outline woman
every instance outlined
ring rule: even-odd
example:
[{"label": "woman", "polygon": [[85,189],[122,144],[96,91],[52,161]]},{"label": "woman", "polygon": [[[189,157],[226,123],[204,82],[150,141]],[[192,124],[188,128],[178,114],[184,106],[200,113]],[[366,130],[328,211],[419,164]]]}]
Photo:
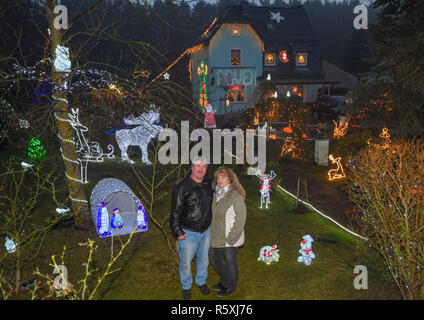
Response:
[{"label": "woman", "polygon": [[215,270],[220,277],[220,282],[212,287],[213,290],[218,291],[217,295],[221,297],[227,296],[235,292],[237,286],[238,276],[237,254],[239,247],[243,245],[244,241],[244,230],[246,219],[246,208],[244,200],[246,194],[244,189],[240,184],[237,176],[231,169],[224,167],[219,167],[214,176],[214,180],[212,186],[215,190],[212,203],[211,242],[211,247],[209,253],[211,262]]}]

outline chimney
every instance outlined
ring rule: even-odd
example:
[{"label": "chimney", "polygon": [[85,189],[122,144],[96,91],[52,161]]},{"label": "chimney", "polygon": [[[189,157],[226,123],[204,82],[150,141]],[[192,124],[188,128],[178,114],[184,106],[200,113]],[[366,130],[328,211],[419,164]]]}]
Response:
[{"label": "chimney", "polygon": [[239,4],[242,8],[242,14],[247,17],[249,15],[248,10],[248,1],[244,0],[241,0]]}]

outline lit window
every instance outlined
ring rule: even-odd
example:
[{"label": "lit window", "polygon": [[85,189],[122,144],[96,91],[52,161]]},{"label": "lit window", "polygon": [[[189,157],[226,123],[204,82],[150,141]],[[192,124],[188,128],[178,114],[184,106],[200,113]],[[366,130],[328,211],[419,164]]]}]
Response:
[{"label": "lit window", "polygon": [[231,49],[231,53],[230,62],[232,66],[240,66],[241,64],[241,49]]},{"label": "lit window", "polygon": [[238,27],[236,26],[234,26],[232,30],[232,35],[234,36],[238,36],[240,35],[240,31]]},{"label": "lit window", "polygon": [[307,66],[307,53],[297,53],[296,58],[296,65],[299,66]]},{"label": "lit window", "polygon": [[244,86],[234,85],[236,86],[230,86],[227,91],[227,97],[230,102],[244,102]]},{"label": "lit window", "polygon": [[272,53],[266,53],[265,56],[264,64],[267,66],[275,66],[276,64],[276,54]]}]

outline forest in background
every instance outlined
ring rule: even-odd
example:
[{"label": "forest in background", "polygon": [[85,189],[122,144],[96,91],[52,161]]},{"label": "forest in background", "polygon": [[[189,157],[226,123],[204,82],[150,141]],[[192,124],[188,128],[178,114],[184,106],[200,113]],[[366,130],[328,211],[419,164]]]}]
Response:
[{"label": "forest in background", "polygon": [[[186,1],[156,0],[152,3],[141,0],[133,1],[119,0],[101,2],[102,12],[107,12],[104,19],[111,25],[101,31],[105,33],[119,29],[128,39],[149,43],[160,51],[164,58],[162,61],[171,62],[187,49],[208,25],[218,13],[228,5],[239,3],[239,0],[219,0],[214,3],[210,3],[203,0],[184,2]],[[302,4],[305,9],[321,45],[321,51],[323,55],[357,73],[367,72],[369,65],[363,60],[369,53],[367,47],[369,40],[368,31],[354,29],[353,22],[355,15],[352,8],[361,3],[357,0],[338,2],[315,0],[308,0]],[[12,7],[3,11],[0,23],[3,41],[0,51],[0,55],[9,55],[12,51],[18,60],[37,62],[43,55],[43,45],[46,31],[43,27],[46,23],[42,16],[32,11],[21,8]],[[119,64],[123,67],[131,67],[131,55],[115,44],[111,46],[107,40],[93,42],[91,49],[85,53],[87,61],[100,60],[109,65]],[[67,7],[70,17],[94,4],[96,0],[80,1],[64,0],[60,2]],[[291,6],[300,2],[293,0],[259,0],[259,6]],[[92,18],[88,14],[67,32],[75,34],[84,33],[84,26],[89,24]],[[368,7],[369,25],[373,24],[377,21],[375,8]],[[154,72],[159,72],[168,65],[155,65],[154,61],[152,65],[146,66]],[[34,6],[39,1],[27,0],[13,1]],[[186,74],[186,64],[177,69],[178,73]],[[25,49],[25,57],[19,55],[18,46]],[[176,76],[172,80],[176,81],[188,79],[184,77]],[[3,5],[10,1],[1,0],[0,5]],[[29,58],[27,48],[32,48],[31,53]],[[252,1],[249,5],[258,5]]]}]

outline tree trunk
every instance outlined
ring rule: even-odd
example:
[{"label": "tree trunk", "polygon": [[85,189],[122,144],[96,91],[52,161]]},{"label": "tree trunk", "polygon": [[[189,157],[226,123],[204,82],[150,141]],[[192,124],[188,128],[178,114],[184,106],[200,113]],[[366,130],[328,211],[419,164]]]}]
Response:
[{"label": "tree trunk", "polygon": [[[65,173],[68,183],[69,194],[72,202],[72,206],[76,227],[84,229],[88,227],[89,215],[88,202],[81,181],[82,180],[80,168],[80,164],[76,153],[75,144],[68,141],[74,141],[73,133],[73,129],[69,122],[63,120],[68,119],[68,104],[66,98],[66,93],[54,87],[57,86],[63,87],[67,77],[66,73],[57,72],[52,61],[51,68],[53,87],[53,99],[52,108],[55,113],[56,126],[60,144],[62,157],[64,161]],[[48,0],[46,6],[46,17],[48,21],[51,39],[50,44],[50,48],[53,54],[53,59],[55,56],[55,50],[57,45],[62,44],[62,30],[54,28],[54,22],[55,16],[53,10],[58,5],[56,0]]]}]

